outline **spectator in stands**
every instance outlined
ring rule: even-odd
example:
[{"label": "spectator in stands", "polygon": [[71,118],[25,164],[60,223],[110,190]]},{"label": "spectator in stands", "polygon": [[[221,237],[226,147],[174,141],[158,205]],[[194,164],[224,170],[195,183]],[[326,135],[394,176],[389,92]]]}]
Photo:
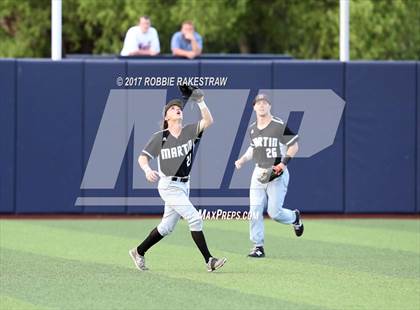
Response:
[{"label": "spectator in stands", "polygon": [[149,16],[141,16],[139,19],[139,24],[130,28],[127,32],[125,37],[124,44],[123,48],[121,52],[121,56],[154,56],[160,54],[160,44],[158,34],[155,28],[151,27],[151,22]]},{"label": "spectator in stands", "polygon": [[181,26],[181,30],[173,34],[171,41],[171,49],[174,56],[179,56],[188,58],[192,59],[200,55],[203,47],[202,38],[194,29],[193,21],[184,21]]}]

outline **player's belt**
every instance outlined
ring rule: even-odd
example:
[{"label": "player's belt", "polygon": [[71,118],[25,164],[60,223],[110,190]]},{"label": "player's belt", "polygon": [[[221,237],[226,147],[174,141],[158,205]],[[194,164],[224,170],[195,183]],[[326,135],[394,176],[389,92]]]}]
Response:
[{"label": "player's belt", "polygon": [[274,165],[267,164],[269,165],[262,164],[264,165],[257,164],[258,169],[259,168],[266,169],[271,167]]},{"label": "player's belt", "polygon": [[189,181],[189,177],[173,177],[172,176],[171,181],[184,182],[184,183]]}]

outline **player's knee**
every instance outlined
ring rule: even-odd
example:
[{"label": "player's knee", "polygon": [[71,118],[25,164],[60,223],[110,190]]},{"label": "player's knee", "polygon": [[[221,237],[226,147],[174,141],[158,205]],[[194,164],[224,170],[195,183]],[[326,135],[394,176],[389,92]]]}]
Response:
[{"label": "player's knee", "polygon": [[278,213],[278,212],[276,209],[275,211],[271,210],[267,210],[267,213],[270,218],[275,219],[277,217]]},{"label": "player's knee", "polygon": [[168,235],[173,232],[174,228],[174,226],[171,226],[164,223],[160,223],[157,227],[157,229],[160,235],[164,236]]},{"label": "player's knee", "polygon": [[275,210],[267,210],[268,215],[274,220],[279,221],[281,221],[285,216],[283,209],[279,209]]},{"label": "player's knee", "polygon": [[289,216],[285,209],[281,208],[282,209],[274,210],[275,211],[269,210],[267,211],[268,215],[274,220],[281,223],[288,223],[289,221]]},{"label": "player's knee", "polygon": [[203,228],[203,221],[199,214],[198,215],[198,211],[197,214],[188,219],[189,227],[190,231],[201,231]]}]

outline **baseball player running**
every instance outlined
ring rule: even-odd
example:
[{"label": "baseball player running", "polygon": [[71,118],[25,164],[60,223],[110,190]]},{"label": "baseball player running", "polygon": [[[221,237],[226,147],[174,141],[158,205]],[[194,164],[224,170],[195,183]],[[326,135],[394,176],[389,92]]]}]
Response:
[{"label": "baseball player running", "polygon": [[293,133],[284,123],[282,120],[271,115],[271,104],[267,96],[263,94],[258,94],[253,102],[253,108],[256,114],[256,121],[250,126],[249,130],[251,140],[250,146],[242,157],[235,162],[236,169],[240,169],[244,163],[252,159],[257,163],[252,176],[250,190],[250,239],[254,246],[248,256],[256,258],[265,257],[264,244],[264,233],[263,212],[266,207],[268,215],[275,221],[285,224],[292,224],[296,235],[299,237],[303,234],[304,229],[299,210],[293,211],[282,207],[286,196],[289,179],[289,173],[287,167],[288,162],[294,157],[298,150],[298,135]]},{"label": "baseball player running", "polygon": [[[188,222],[192,238],[203,256],[209,272],[216,270],[225,264],[226,258],[217,259],[210,254],[202,229],[203,221],[198,212],[189,200],[190,173],[194,158],[194,147],[202,135],[203,131],[213,123],[213,118],[203,99],[203,93],[199,90],[192,87],[185,87],[181,89],[185,98],[190,96],[190,101],[195,101],[200,108],[202,119],[195,124],[182,125],[184,102],[178,99],[171,100],[165,106],[163,112],[163,130],[154,133],[139,157],[138,161],[145,174],[146,179],[150,182],[158,181],[158,191],[165,204],[163,217],[159,225],[153,229],[144,241],[136,248],[130,249],[129,254],[138,270],[143,271],[147,270],[145,262],[145,252],[164,237],[172,232],[181,216]],[[159,171],[152,170],[148,161],[157,157]]]}]

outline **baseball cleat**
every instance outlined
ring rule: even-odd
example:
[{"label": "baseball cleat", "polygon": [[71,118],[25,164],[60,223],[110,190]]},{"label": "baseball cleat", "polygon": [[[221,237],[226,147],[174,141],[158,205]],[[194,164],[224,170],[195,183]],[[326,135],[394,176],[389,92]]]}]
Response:
[{"label": "baseball cleat", "polygon": [[207,264],[206,263],[208,272],[212,272],[220,268],[224,265],[227,260],[225,257],[219,259],[214,257],[210,257],[210,258]]},{"label": "baseball cleat", "polygon": [[255,246],[255,247],[251,249],[251,251],[248,255],[248,257],[258,258],[262,258],[265,257],[264,248],[261,246]]},{"label": "baseball cleat", "polygon": [[145,271],[148,270],[148,269],[145,264],[145,260],[144,256],[139,255],[137,251],[137,248],[134,248],[129,251],[129,254],[133,261],[137,269],[141,271]]},{"label": "baseball cleat", "polygon": [[294,223],[293,222],[293,226],[296,236],[299,237],[303,234],[304,230],[304,226],[302,220],[301,221],[300,211],[296,209],[294,211],[296,215],[296,219]]}]

